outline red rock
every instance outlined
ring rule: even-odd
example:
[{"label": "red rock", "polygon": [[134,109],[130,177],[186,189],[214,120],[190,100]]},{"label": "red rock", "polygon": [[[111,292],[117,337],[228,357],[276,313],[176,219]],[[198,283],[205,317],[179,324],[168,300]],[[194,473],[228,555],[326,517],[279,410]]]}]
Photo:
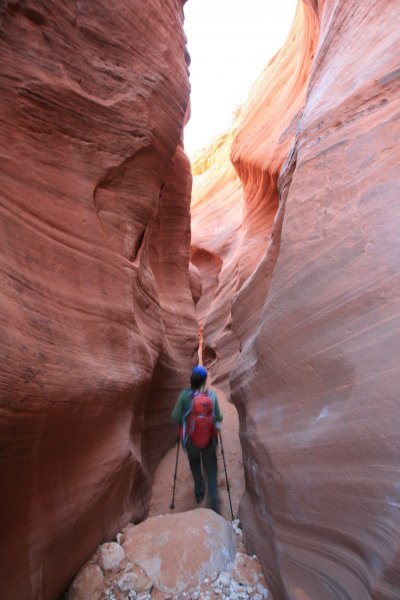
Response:
[{"label": "red rock", "polygon": [[235,559],[232,570],[232,578],[242,585],[255,586],[260,580],[263,577],[260,564],[257,559],[242,553],[236,553]]},{"label": "red rock", "polygon": [[144,570],[137,566],[133,565],[132,569],[127,571],[118,579],[117,584],[121,591],[127,591],[134,590],[135,592],[142,593],[148,591],[153,587],[153,583],[150,577],[148,577]]},{"label": "red rock", "polygon": [[238,244],[242,220],[243,196],[241,185],[229,159],[229,155],[235,128],[219,137],[201,154],[197,158],[193,166],[192,233],[192,251],[191,260],[201,275],[202,287],[201,297],[197,304],[197,312],[200,325],[204,331],[203,361],[212,372],[214,384],[229,392],[227,380],[234,359],[239,349],[236,336],[232,336],[231,323],[231,304],[237,284],[238,262]]},{"label": "red rock", "polygon": [[217,572],[231,569],[235,554],[235,540],[231,524],[214,512],[207,509],[198,509],[174,515],[167,514],[149,518],[127,532],[123,546],[127,557],[131,562],[141,566],[152,580],[156,588],[166,593],[179,593],[191,584],[200,584],[206,578]]},{"label": "red rock", "polygon": [[[229,263],[224,257],[216,275],[215,256],[222,258],[225,245],[217,240],[218,216],[211,206],[224,205],[229,181],[223,182],[220,172],[206,183],[211,192],[196,212],[195,240],[207,240],[195,245],[213,256],[201,266],[204,272],[213,267],[217,284],[210,288],[209,301],[198,303],[205,315],[204,342],[214,379],[229,380],[233,398],[239,410],[247,490],[240,510],[247,544],[259,557],[275,600],[302,599],[335,600],[339,597],[396,600],[399,588],[397,531],[400,525],[397,477],[398,452],[399,324],[398,263],[399,113],[397,4],[393,2],[320,1],[300,3],[289,41],[267,67],[240,113],[230,155],[244,188],[244,220],[229,255],[231,278],[221,278]],[[217,299],[224,298],[224,311]]]},{"label": "red rock", "polygon": [[100,600],[102,596],[104,583],[104,576],[99,566],[95,564],[90,564],[84,566],[78,573],[69,591],[69,600]]},{"label": "red rock", "polygon": [[121,545],[115,542],[112,542],[101,545],[99,549],[99,555],[101,564],[104,571],[117,571],[120,569],[125,558],[125,554],[123,549]]},{"label": "red rock", "polygon": [[2,260],[0,360],[1,418],[0,448],[1,482],[2,543],[8,554],[0,562],[1,593],[8,598],[55,600],[98,544],[109,540],[129,521],[144,518],[147,509],[152,475],[158,460],[175,440],[167,420],[179,388],[186,382],[197,343],[197,325],[189,282],[190,207],[191,170],[179,144],[187,108],[189,92],[182,5],[178,0],[123,0],[119,3],[51,2],[7,2],[0,9],[2,83],[0,92],[1,190],[0,248]]},{"label": "red rock", "polygon": [[245,105],[237,111],[232,130],[218,137],[195,161],[193,167],[194,181],[193,186],[192,219],[193,240],[192,259],[202,274],[203,294],[198,306],[199,317],[204,323],[205,338],[204,361],[211,370],[215,383],[229,393],[229,375],[241,346],[234,328],[242,326],[241,319],[252,322],[244,331],[253,331],[259,310],[251,299],[234,327],[232,323],[232,302],[236,293],[246,293],[246,279],[254,272],[270,243],[272,227],[278,203],[277,178],[294,137],[295,129],[304,100],[313,52],[316,46],[318,25],[314,11],[300,4],[287,44],[270,62],[254,86]]}]

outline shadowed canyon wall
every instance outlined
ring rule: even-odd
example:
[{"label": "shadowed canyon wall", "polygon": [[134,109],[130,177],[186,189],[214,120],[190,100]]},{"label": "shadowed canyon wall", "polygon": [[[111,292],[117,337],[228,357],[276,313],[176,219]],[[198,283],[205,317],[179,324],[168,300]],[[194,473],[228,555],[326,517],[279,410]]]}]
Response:
[{"label": "shadowed canyon wall", "polygon": [[0,185],[1,310],[0,347],[1,591],[6,598],[54,600],[98,543],[109,539],[128,521],[146,516],[152,472],[174,438],[168,423],[170,408],[197,354],[196,304],[204,338],[204,357],[216,384],[231,393],[240,415],[247,490],[240,509],[248,543],[260,558],[276,600],[394,600],[399,598],[400,454],[398,430],[400,253],[398,241],[399,137],[398,0],[301,0],[286,44],[269,63],[236,116],[231,131],[220,136],[194,164],[193,237],[190,257],[190,165],[180,142],[188,107],[189,87],[181,0],[70,2],[16,0],[0,5]]},{"label": "shadowed canyon wall", "polygon": [[[208,252],[219,259],[217,284],[212,287],[208,311],[203,309],[206,357],[213,373],[228,388],[239,411],[247,490],[240,510],[248,543],[260,557],[275,598],[282,600],[394,600],[399,598],[400,458],[398,394],[399,385],[400,319],[399,173],[400,55],[397,0],[323,0],[300,3],[287,43],[266,68],[254,86],[227,139],[237,176],[229,168],[226,147],[220,145],[197,159],[194,172],[193,239],[196,254]],[[229,196],[237,211],[222,223],[232,234],[233,245],[218,244],[219,224],[209,221],[219,202],[226,206]]]},{"label": "shadowed canyon wall", "polygon": [[135,0],[83,2],[29,1],[1,2],[0,13],[0,164],[0,245],[1,249],[0,378],[1,555],[0,560],[1,596],[18,600],[56,599],[84,560],[93,552],[99,542],[108,540],[128,522],[146,516],[152,471],[174,438],[167,420],[178,389],[186,380],[197,346],[197,324],[189,280],[191,166],[179,143],[190,97],[181,0]]}]

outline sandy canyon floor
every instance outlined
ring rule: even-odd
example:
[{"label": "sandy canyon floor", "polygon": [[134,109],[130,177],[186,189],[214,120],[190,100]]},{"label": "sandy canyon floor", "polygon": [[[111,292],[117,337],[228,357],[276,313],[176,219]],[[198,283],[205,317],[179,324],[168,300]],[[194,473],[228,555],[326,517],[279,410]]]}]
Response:
[{"label": "sandy canyon floor", "polygon": [[[154,477],[153,490],[150,507],[149,517],[167,513],[182,512],[201,507],[207,508],[207,496],[199,506],[194,496],[193,482],[190,471],[187,457],[180,447],[178,461],[177,478],[175,490],[175,510],[170,510],[173,488],[173,481],[176,459],[176,445],[165,457],[159,466]],[[241,448],[239,440],[239,427],[237,411],[220,390],[215,388],[223,417],[223,423],[221,432],[234,518],[237,517],[240,500],[244,490],[244,477]],[[221,448],[220,446],[217,451],[218,463],[218,475],[220,506],[221,516],[231,521],[231,515]]]}]

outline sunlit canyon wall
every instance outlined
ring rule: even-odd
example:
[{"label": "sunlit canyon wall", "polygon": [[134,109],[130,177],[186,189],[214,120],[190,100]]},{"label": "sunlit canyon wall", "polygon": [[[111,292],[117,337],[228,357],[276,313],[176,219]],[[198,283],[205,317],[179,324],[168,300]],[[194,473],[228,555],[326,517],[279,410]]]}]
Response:
[{"label": "sunlit canyon wall", "polygon": [[32,1],[1,2],[0,13],[0,139],[0,210],[1,284],[0,339],[0,507],[1,521],[0,596],[15,600],[57,599],[72,576],[101,541],[109,540],[123,525],[146,515],[152,470],[174,439],[167,423],[171,406],[196,356],[197,325],[189,281],[191,166],[180,144],[189,98],[188,73],[181,0],[123,0],[118,2]]},{"label": "sunlit canyon wall", "polygon": [[400,522],[400,421],[399,402],[400,310],[399,117],[400,112],[398,2],[393,0],[321,0],[300,3],[286,44],[267,66],[236,118],[231,131],[217,140],[194,164],[193,239],[193,262],[206,279],[199,309],[205,332],[205,359],[216,381],[230,393],[239,411],[247,490],[240,509],[248,544],[259,555],[276,600],[394,600],[399,598]]}]

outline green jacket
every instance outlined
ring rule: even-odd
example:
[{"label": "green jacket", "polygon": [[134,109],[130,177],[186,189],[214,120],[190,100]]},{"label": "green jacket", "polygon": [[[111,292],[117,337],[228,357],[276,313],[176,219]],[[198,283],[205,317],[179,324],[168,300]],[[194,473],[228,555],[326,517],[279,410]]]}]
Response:
[{"label": "green jacket", "polygon": [[[179,395],[175,406],[171,414],[171,421],[177,424],[181,424],[184,415],[189,411],[191,404],[192,396],[192,392],[191,388],[186,388],[181,391]],[[206,390],[210,392],[210,396],[214,399],[215,403],[215,418],[217,422],[222,421],[222,414],[221,414],[217,398],[215,392],[211,390]]]}]

